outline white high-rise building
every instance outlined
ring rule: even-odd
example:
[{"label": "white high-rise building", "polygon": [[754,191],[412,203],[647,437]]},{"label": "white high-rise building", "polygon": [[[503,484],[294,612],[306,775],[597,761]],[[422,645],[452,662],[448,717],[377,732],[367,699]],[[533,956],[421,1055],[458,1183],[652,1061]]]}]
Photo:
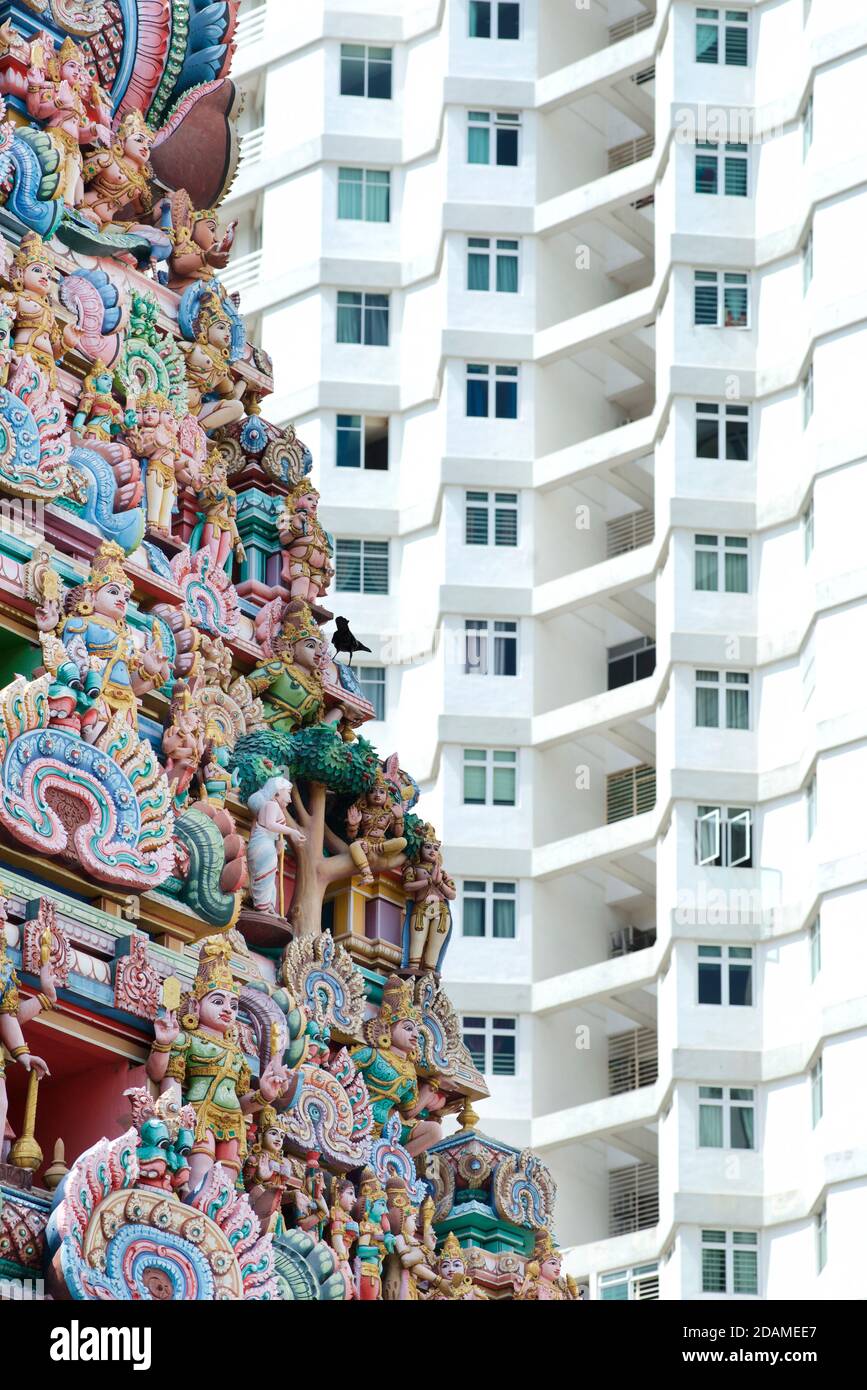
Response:
[{"label": "white high-rise building", "polygon": [[422,780],[421,810],[439,826],[459,894],[444,975],[492,1094],[480,1112],[486,1133],[539,1151],[559,1181],[558,1235],[591,1298],[862,1298],[867,1201],[867,832],[860,789],[867,783],[867,573],[861,560],[867,492],[862,394],[867,376],[867,170],[858,94],[867,88],[867,13],[859,0],[731,0],[737,7],[649,0],[269,0],[243,12],[235,71],[247,93],[243,162],[229,205],[239,220],[238,259],[227,277],[274,359],[278,388],[268,416],[295,424],[315,455],[325,523],[336,537],[336,607],[373,651],[356,664],[383,717],[369,736]]}]

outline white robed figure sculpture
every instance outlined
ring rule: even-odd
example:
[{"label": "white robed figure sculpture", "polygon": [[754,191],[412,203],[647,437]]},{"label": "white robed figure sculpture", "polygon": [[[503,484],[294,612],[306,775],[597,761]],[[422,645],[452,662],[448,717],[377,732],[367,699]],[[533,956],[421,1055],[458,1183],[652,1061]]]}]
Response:
[{"label": "white robed figure sculpture", "polygon": [[304,844],[306,837],[286,815],[291,797],[292,784],[286,777],[274,776],[248,798],[248,806],[256,818],[249,840],[247,852],[251,894],[254,906],[257,910],[283,916],[285,911],[282,896],[282,868],[285,837],[289,838],[298,844]]}]

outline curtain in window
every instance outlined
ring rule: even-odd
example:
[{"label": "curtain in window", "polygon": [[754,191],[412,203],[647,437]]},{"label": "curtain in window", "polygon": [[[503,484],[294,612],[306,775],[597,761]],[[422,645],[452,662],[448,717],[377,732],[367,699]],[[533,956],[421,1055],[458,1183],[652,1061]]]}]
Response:
[{"label": "curtain in window", "polygon": [[337,319],[337,343],[360,344],[362,340],[361,326],[362,320],[362,298],[361,294],[349,292],[338,292]]},{"label": "curtain in window", "polygon": [[726,725],[729,730],[746,730],[749,726],[749,693],[747,689],[734,689],[728,688],[726,692]]},{"label": "curtain in window", "polygon": [[475,418],[488,417],[488,379],[471,378],[467,378],[467,416]]},{"label": "curtain in window", "polygon": [[485,936],[485,901],[483,897],[469,897],[465,896],[463,900],[463,935],[468,937],[481,938]]},{"label": "curtain in window", "polygon": [[702,63],[709,63],[716,64],[718,60],[718,27],[714,25],[698,24],[696,30],[696,61]]},{"label": "curtain in window", "polygon": [[744,1149],[751,1150],[755,1148],[754,1119],[754,1109],[745,1107],[735,1106],[731,1110],[731,1147],[737,1149]]},{"label": "curtain in window", "polygon": [[699,1105],[699,1143],[701,1147],[723,1148],[723,1108],[719,1105]]},{"label": "curtain in window", "polygon": [[470,0],[469,15],[469,38],[489,38],[491,34],[491,0]]},{"label": "curtain in window", "polygon": [[365,333],[364,340],[366,345],[387,346],[389,341],[389,301],[387,295],[367,295],[365,303]]},{"label": "curtain in window", "polygon": [[514,806],[516,799],[516,767],[499,767],[495,766],[493,770],[493,804]]},{"label": "curtain in window", "polygon": [[366,221],[388,223],[390,219],[390,174],[386,171],[368,171],[366,177],[367,184],[366,191]]},{"label": "curtain in window", "polygon": [[696,550],[695,557],[695,587],[697,591],[716,591],[718,587],[718,558],[715,551],[703,550]]},{"label": "curtain in window", "polygon": [[489,256],[488,252],[470,251],[468,255],[468,289],[472,291],[488,291],[490,287]]},{"label": "curtain in window", "polygon": [[487,781],[485,765],[464,765],[464,804],[485,804],[486,798],[486,787]]},{"label": "curtain in window", "polygon": [[719,728],[719,708],[718,691],[714,688],[696,687],[696,723],[698,727],[709,728]]},{"label": "curtain in window", "polygon": [[363,170],[341,169],[339,173],[338,198],[338,219],[361,220],[363,216]]},{"label": "curtain in window", "polygon": [[513,939],[515,935],[515,905],[514,901],[495,898],[493,902],[493,937],[500,939]]},{"label": "curtain in window", "polygon": [[518,256],[500,254],[497,258],[497,291],[503,293],[517,293],[518,287]]},{"label": "curtain in window", "polygon": [[737,554],[727,553],[725,557],[725,586],[726,592],[735,593],[748,593],[748,558],[746,554]]},{"label": "curtain in window", "polygon": [[489,128],[470,124],[468,131],[468,163],[473,164],[480,164],[487,165],[490,161],[490,133]]}]

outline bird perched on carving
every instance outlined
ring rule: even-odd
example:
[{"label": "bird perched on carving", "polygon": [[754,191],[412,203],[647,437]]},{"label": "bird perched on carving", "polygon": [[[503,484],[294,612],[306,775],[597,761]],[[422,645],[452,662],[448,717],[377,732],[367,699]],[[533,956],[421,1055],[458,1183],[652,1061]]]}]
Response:
[{"label": "bird perched on carving", "polygon": [[335,651],[349,653],[349,665],[351,665],[352,655],[357,652],[371,652],[370,648],[357,639],[349,627],[348,619],[339,615],[335,620],[336,626],[336,631],[331,640]]}]

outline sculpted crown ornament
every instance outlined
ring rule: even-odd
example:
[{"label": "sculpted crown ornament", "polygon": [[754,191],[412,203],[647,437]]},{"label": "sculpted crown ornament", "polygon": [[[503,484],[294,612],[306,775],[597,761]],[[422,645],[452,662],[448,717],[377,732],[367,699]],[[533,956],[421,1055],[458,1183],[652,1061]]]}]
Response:
[{"label": "sculpted crown ornament", "polygon": [[232,945],[226,937],[212,936],[204,940],[201,948],[198,968],[192,992],[195,999],[200,1000],[209,993],[220,990],[239,995],[241,991],[241,983],[233,977],[230,963],[232,952]]}]

